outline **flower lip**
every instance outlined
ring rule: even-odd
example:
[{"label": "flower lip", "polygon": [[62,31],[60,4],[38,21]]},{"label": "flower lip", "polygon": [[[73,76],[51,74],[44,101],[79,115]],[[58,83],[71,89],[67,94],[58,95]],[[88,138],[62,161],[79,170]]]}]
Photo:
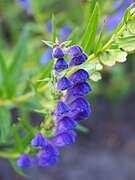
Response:
[{"label": "flower lip", "polygon": [[72,80],[71,82],[67,77],[63,77],[58,81],[57,88],[59,90],[65,90],[73,86]]},{"label": "flower lip", "polygon": [[77,45],[74,45],[69,47],[65,50],[68,55],[69,53],[69,55],[74,57],[77,56],[81,55],[82,51],[83,53],[83,48],[81,46]]},{"label": "flower lip", "polygon": [[85,110],[84,111],[75,113],[72,117],[72,119],[76,120],[74,121],[79,121],[84,120],[90,116],[91,114],[91,109],[90,108]]}]

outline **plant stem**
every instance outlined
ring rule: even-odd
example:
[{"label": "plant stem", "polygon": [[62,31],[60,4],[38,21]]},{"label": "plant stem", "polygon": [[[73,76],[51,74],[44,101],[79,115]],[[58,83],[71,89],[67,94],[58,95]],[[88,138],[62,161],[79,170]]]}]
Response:
[{"label": "plant stem", "polygon": [[3,158],[8,158],[15,159],[20,157],[20,153],[9,153],[0,151],[0,157]]}]

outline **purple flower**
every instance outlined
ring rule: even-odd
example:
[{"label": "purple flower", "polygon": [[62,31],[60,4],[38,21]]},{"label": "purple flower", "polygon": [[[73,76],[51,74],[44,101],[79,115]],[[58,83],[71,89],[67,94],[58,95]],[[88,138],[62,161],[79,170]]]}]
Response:
[{"label": "purple flower", "polygon": [[54,146],[68,146],[75,142],[76,134],[74,131],[66,131],[68,132],[64,132],[62,133],[57,135],[51,139],[51,141]]},{"label": "purple flower", "polygon": [[83,98],[81,97],[76,99],[68,106],[70,107],[72,112],[76,111],[77,112],[81,112],[88,109],[90,106],[89,102]]},{"label": "purple flower", "polygon": [[54,48],[53,51],[52,56],[55,58],[63,58],[64,56],[65,55],[63,50],[61,50],[63,49],[58,46]]},{"label": "purple flower", "polygon": [[39,132],[33,140],[32,138],[31,145],[36,147],[41,146],[41,147],[47,145],[48,143],[48,141],[41,135],[43,134]]},{"label": "purple flower", "polygon": [[64,59],[65,58],[60,58],[60,60],[59,58],[54,66],[54,70],[58,72],[60,72],[68,68],[68,64],[67,63]]},{"label": "purple flower", "polygon": [[55,165],[58,161],[58,158],[56,156],[52,156],[48,158],[49,159],[39,157],[38,160],[38,165],[43,167],[47,167]]},{"label": "purple flower", "polygon": [[67,77],[63,77],[58,81],[57,88],[58,90],[62,90],[62,91],[67,89],[73,86],[73,84]]},{"label": "purple flower", "polygon": [[[123,16],[126,9],[127,7],[128,9],[128,5],[129,7],[132,2],[133,4],[133,0],[128,0],[124,1],[124,0],[120,3],[124,3],[121,9],[117,12],[111,16],[108,16],[106,20],[106,31],[108,32],[112,30],[113,29],[115,29],[122,19]],[[113,9],[116,9],[118,5],[117,3],[116,5],[117,2],[118,1],[114,2]]]},{"label": "purple flower", "polygon": [[77,98],[81,96],[83,96],[90,92],[92,89],[90,85],[86,82],[81,83],[77,84],[71,88],[67,90],[67,93],[65,102],[67,102],[73,99]]},{"label": "purple flower", "polygon": [[64,117],[57,123],[57,127],[55,133],[56,134],[58,134],[65,131],[68,131],[76,127],[77,125],[77,123],[73,120],[70,118],[66,116]]},{"label": "purple flower", "polygon": [[52,57],[52,48],[48,48],[41,57],[40,60],[40,64],[45,65],[46,65],[51,61]]},{"label": "purple flower", "polygon": [[59,153],[58,149],[51,145],[52,144],[48,144],[42,148],[40,152],[40,157],[42,158],[46,158],[46,159],[53,156],[58,156],[59,154]]},{"label": "purple flower", "polygon": [[91,109],[88,109],[81,112],[78,112],[74,114],[73,114],[71,118],[76,121],[84,120],[89,117],[91,113]]},{"label": "purple flower", "polygon": [[79,56],[75,57],[74,57],[69,61],[69,65],[70,67],[79,65],[85,62],[88,58],[88,56],[84,53],[80,54]]},{"label": "purple flower", "polygon": [[90,77],[88,72],[83,69],[80,69],[78,70],[69,77],[70,80],[75,84],[84,82]]},{"label": "purple flower", "polygon": [[83,50],[81,46],[77,45],[72,45],[74,46],[71,46],[66,49],[66,53],[70,55],[71,56],[75,57],[76,56],[80,56],[83,52]]},{"label": "purple flower", "polygon": [[19,4],[21,4],[26,10],[28,15],[31,15],[32,14],[31,7],[30,0],[17,0]]},{"label": "purple flower", "polygon": [[71,27],[68,25],[64,25],[60,31],[59,30],[60,40],[61,42],[65,41],[68,37],[72,31]]},{"label": "purple flower", "polygon": [[54,113],[56,117],[57,116],[61,116],[61,115],[66,113],[70,111],[70,109],[64,102],[60,101],[59,101],[57,105],[57,107]]},{"label": "purple flower", "polygon": [[52,25],[51,21],[50,21],[46,23],[46,29],[50,35],[52,32]]},{"label": "purple flower", "polygon": [[28,167],[32,166],[32,161],[26,154],[22,154],[22,155],[17,161],[17,165],[21,168]]}]

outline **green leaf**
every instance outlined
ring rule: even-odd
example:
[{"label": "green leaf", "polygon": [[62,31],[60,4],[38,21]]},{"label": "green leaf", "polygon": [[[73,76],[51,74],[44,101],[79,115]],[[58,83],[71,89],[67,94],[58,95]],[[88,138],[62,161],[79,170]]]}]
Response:
[{"label": "green leaf", "polygon": [[58,34],[57,34],[55,22],[54,17],[54,13],[52,16],[52,40],[54,43],[58,43]]},{"label": "green leaf", "polygon": [[130,19],[127,24],[127,28],[131,34],[135,36],[135,20],[134,19]]},{"label": "green leaf", "polygon": [[81,45],[84,49],[84,53],[85,51],[88,55],[89,54],[93,46],[96,36],[98,29],[98,23],[99,9],[99,5],[100,4],[96,3],[94,10],[91,17],[90,18],[87,26],[86,31],[82,39],[82,43]]},{"label": "green leaf", "polygon": [[22,170],[23,169],[21,169],[17,166],[16,161],[15,159],[9,159],[9,161],[15,171],[20,175],[27,178],[31,178],[25,174]]},{"label": "green leaf", "polygon": [[97,82],[97,81],[102,79],[102,78],[101,74],[97,71],[95,71],[90,77],[90,79]]},{"label": "green leaf", "polygon": [[66,41],[62,43],[66,45],[64,46],[67,46],[71,44],[72,40],[68,40],[70,41]]},{"label": "green leaf", "polygon": [[127,32],[122,36],[117,38],[115,42],[117,43],[118,47],[122,49],[128,53],[131,52],[135,51],[135,36],[130,34]]},{"label": "green leaf", "polygon": [[48,46],[52,48],[53,48],[53,46],[54,42],[48,41],[46,41],[42,40],[42,42],[46,44]]},{"label": "green leaf", "polygon": [[19,121],[29,133],[33,135],[33,137],[37,135],[36,134],[38,133],[38,130],[33,127],[25,121],[23,119],[19,118],[18,119]]},{"label": "green leaf", "polygon": [[79,66],[79,68],[86,70],[90,75],[94,73],[93,72],[96,70],[97,62],[89,63],[88,63],[87,62]]},{"label": "green leaf", "polygon": [[18,131],[15,124],[13,126],[13,132],[15,140],[15,147],[18,151],[19,152],[23,153],[21,152],[23,152],[22,141],[19,136]]},{"label": "green leaf", "polygon": [[124,19],[124,21],[126,24],[131,17],[131,10],[133,6],[134,3],[132,3],[126,10],[124,16],[123,21]]},{"label": "green leaf", "polygon": [[124,22],[123,23],[123,19],[118,25],[115,30],[116,35],[118,32],[122,27]]},{"label": "green leaf", "polygon": [[5,59],[3,57],[1,53],[0,54],[0,82],[2,82],[4,86],[4,83],[6,83],[7,75],[7,71],[5,63]]},{"label": "green leaf", "polygon": [[116,62],[116,61],[118,62],[122,62],[126,61],[127,53],[119,50],[120,49],[113,49],[115,50],[111,49],[109,50],[108,50],[105,52],[101,52],[99,55],[100,62],[105,65],[109,66],[113,66]]},{"label": "green leaf", "polygon": [[79,131],[87,134],[89,131],[90,130],[86,127],[78,123],[77,127],[75,128]]},{"label": "green leaf", "polygon": [[96,56],[98,54],[102,47],[102,40],[105,33],[106,26],[106,22],[104,20],[104,24],[100,34],[99,37],[97,44],[95,48],[94,53]]},{"label": "green leaf", "polygon": [[10,143],[8,140],[11,130],[11,115],[10,111],[4,108],[1,108],[0,111],[0,142],[4,144],[4,143],[8,143],[6,144]]}]

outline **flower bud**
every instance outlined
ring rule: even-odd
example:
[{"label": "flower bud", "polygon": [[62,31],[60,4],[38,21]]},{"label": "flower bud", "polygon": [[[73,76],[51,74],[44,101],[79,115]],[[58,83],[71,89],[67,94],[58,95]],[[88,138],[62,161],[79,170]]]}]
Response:
[{"label": "flower bud", "polygon": [[23,154],[22,155],[17,161],[17,165],[21,168],[28,167],[32,165],[32,160],[27,156],[29,155]]},{"label": "flower bud", "polygon": [[55,58],[63,58],[65,54],[64,53],[62,49],[63,48],[61,48],[58,46],[54,48],[53,51],[52,56]]},{"label": "flower bud", "polygon": [[68,68],[68,64],[67,63],[64,59],[65,58],[61,58],[57,60],[56,63],[53,68],[54,68],[55,71],[60,72]]},{"label": "flower bud", "polygon": [[71,46],[66,49],[66,53],[70,55],[71,56],[76,57],[74,56],[79,56],[83,51],[82,47],[78,45],[75,45]]}]

